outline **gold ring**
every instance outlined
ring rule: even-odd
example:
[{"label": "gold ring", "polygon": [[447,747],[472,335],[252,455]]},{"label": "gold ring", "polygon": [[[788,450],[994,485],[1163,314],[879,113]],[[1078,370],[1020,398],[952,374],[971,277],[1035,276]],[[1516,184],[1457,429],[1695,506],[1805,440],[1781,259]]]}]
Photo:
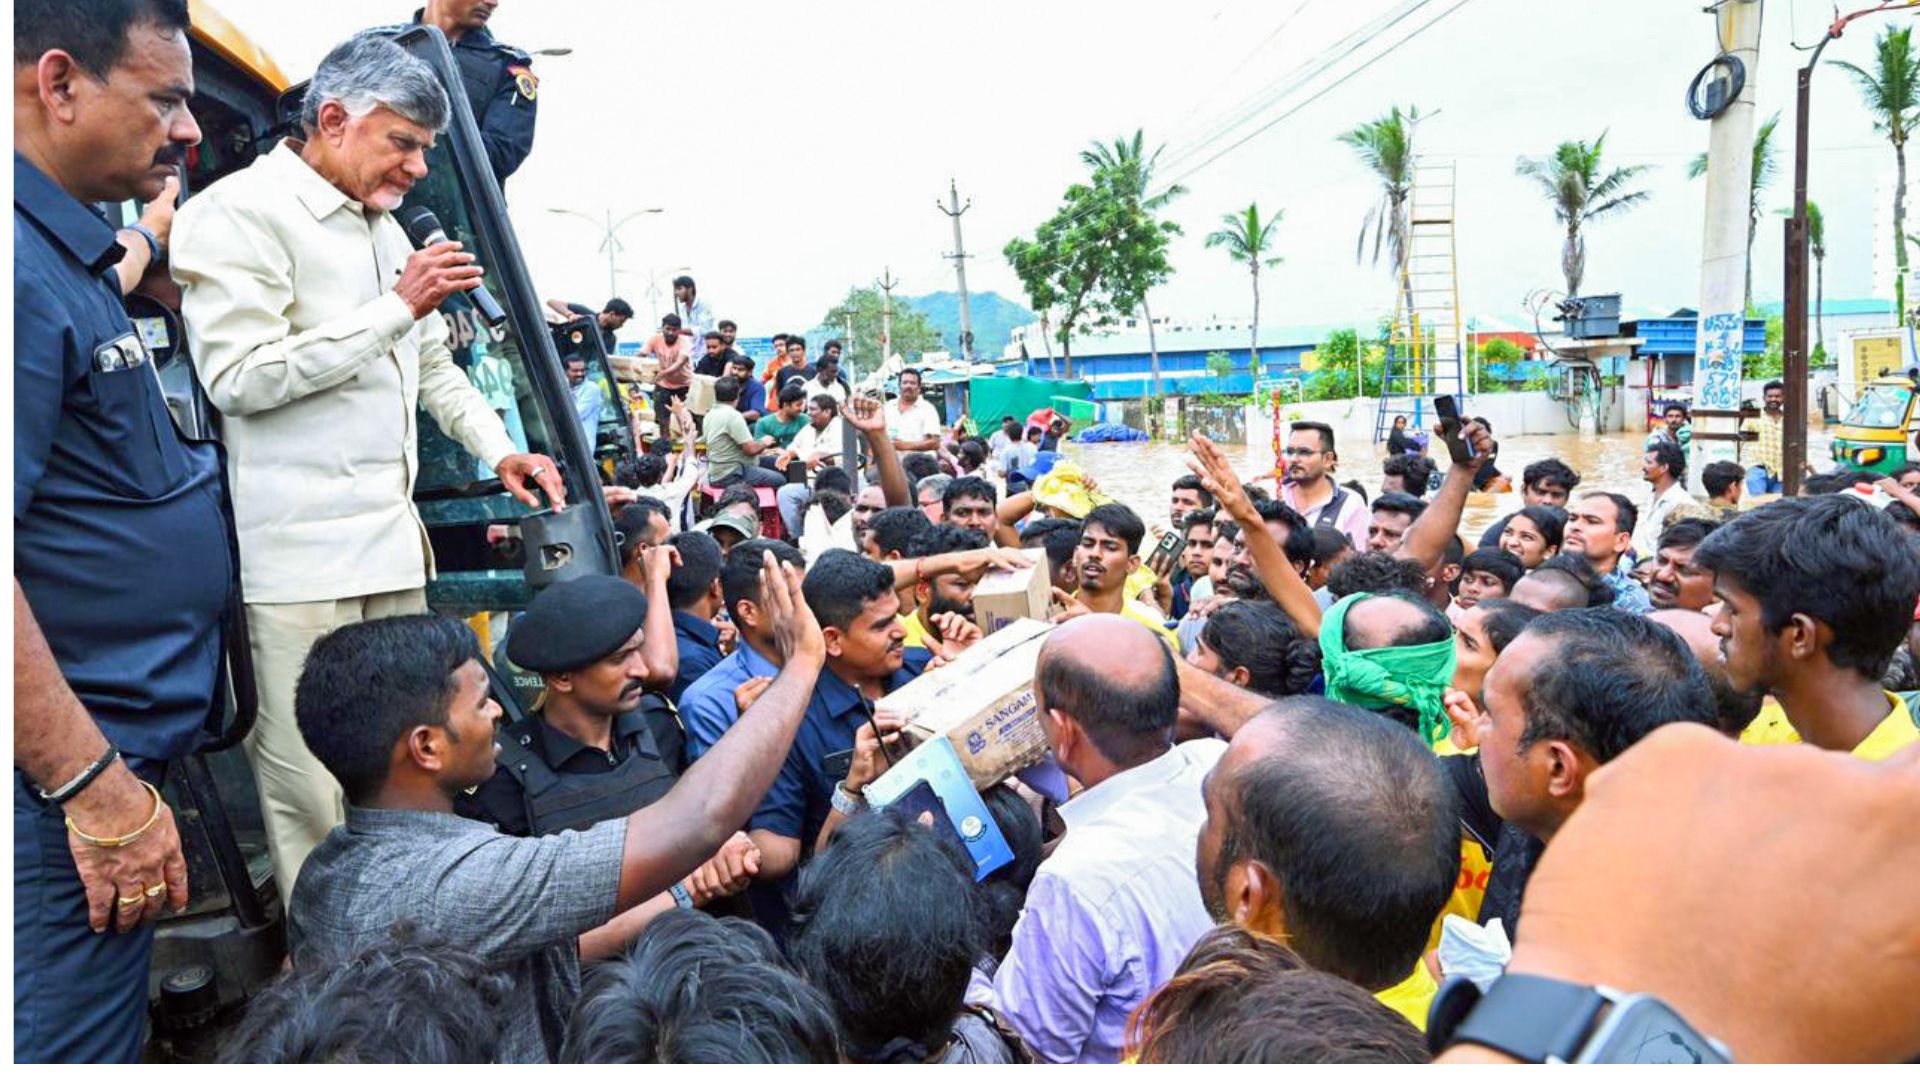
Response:
[{"label": "gold ring", "polygon": [[158,897],[167,891],[167,887],[163,882],[144,890],[144,896],[151,898]]},{"label": "gold ring", "polygon": [[140,895],[136,887],[134,894],[129,896],[122,896],[117,899],[117,903],[121,906],[129,906],[144,903],[144,897]]}]

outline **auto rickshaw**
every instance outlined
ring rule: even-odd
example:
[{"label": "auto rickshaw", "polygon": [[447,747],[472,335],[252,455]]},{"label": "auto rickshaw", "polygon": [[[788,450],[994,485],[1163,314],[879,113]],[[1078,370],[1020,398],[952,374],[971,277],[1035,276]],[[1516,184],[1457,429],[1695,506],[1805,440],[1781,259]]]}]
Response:
[{"label": "auto rickshaw", "polygon": [[[427,63],[448,90],[452,119],[428,155],[430,172],[406,201],[433,209],[447,234],[476,252],[508,319],[489,327],[460,295],[443,304],[454,360],[480,385],[479,363],[511,394],[509,433],[522,448],[547,454],[558,464],[567,488],[566,508],[531,510],[508,495],[498,480],[421,411],[417,422],[419,468],[413,497],[427,528],[438,572],[426,591],[432,610],[462,618],[523,609],[540,586],[580,574],[617,572],[617,542],[600,489],[602,464],[577,423],[557,344],[532,284],[446,40],[436,27],[413,27],[394,40]],[[281,970],[285,957],[284,899],[276,892],[252,770],[241,746],[253,723],[255,697],[243,609],[236,599],[225,633],[226,688],[199,752],[170,771],[164,794],[175,810],[189,869],[191,901],[159,924],[151,971],[152,1033],[147,1058],[157,1061],[209,1061],[249,995]],[[295,128],[304,86],[292,86],[272,60],[207,3],[191,2],[196,92],[189,105],[203,130],[203,142],[189,153],[182,171],[182,199],[264,154]],[[219,439],[220,419],[197,383],[172,281],[156,272],[126,299],[129,315],[148,342],[177,428],[185,439]],[[523,715],[521,698],[498,672],[490,672],[508,724]],[[633,450],[613,432],[604,432],[606,467]],[[141,207],[132,202],[101,208],[118,223],[134,221]]]},{"label": "auto rickshaw", "polygon": [[1883,376],[1867,383],[1858,399],[1835,430],[1832,441],[1833,462],[1838,467],[1885,473],[1890,473],[1913,459],[1912,441],[1920,429],[1920,400],[1914,380],[1906,376]]}]

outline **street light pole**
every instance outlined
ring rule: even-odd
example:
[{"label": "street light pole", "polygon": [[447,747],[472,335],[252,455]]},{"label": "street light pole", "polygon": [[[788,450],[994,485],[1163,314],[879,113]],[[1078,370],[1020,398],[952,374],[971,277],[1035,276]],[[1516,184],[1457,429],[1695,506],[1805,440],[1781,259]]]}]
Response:
[{"label": "street light pole", "polygon": [[1798,71],[1793,200],[1793,213],[1785,224],[1785,269],[1783,355],[1784,409],[1782,439],[1782,483],[1784,495],[1798,495],[1806,462],[1808,406],[1808,281],[1807,185],[1808,181],[1811,79],[1824,47],[1841,36],[1850,22],[1867,15],[1916,6],[1915,0],[1890,0],[1835,18],[1822,40],[1813,48],[1807,64]]},{"label": "street light pole", "polygon": [[607,255],[609,282],[608,297],[618,296],[616,277],[616,254],[624,250],[617,237],[618,230],[639,216],[664,213],[664,208],[649,208],[631,212],[616,222],[612,219],[610,207],[605,212],[604,220],[580,211],[563,208],[549,208],[549,213],[580,218],[602,230],[602,240],[599,246]]}]

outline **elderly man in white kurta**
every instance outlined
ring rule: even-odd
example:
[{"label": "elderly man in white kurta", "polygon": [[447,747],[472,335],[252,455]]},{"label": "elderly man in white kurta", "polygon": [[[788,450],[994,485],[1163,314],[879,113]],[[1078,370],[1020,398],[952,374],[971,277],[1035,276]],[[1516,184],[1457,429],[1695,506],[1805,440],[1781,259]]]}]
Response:
[{"label": "elderly man in white kurta", "polygon": [[537,505],[526,485],[537,484],[557,506],[565,495],[557,467],[543,455],[517,453],[498,416],[452,360],[438,304],[481,278],[473,257],[451,242],[416,251],[391,213],[427,170],[424,153],[449,116],[447,98],[429,68],[384,37],[360,37],[333,50],[315,74],[303,117],[305,141],[288,140],[255,163],[211,186],[183,207],[174,226],[173,273],[182,289],[187,336],[202,384],[222,417],[259,702],[258,720],[247,745],[257,777],[278,884],[287,898],[306,854],[345,816],[340,789],[308,749],[295,720],[293,690],[312,642],[344,623],[426,610],[424,587],[434,568],[427,532],[410,499],[416,473],[416,403],[527,503]]}]

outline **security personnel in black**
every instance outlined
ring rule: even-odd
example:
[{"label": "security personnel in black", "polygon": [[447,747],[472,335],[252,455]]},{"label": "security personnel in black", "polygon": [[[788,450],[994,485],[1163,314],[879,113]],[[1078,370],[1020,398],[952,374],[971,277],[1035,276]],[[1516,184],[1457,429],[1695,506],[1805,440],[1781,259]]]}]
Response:
[{"label": "security personnel in black", "polygon": [[495,824],[502,832],[520,836],[548,835],[624,816],[662,797],[680,777],[685,736],[674,706],[662,695],[643,688],[648,670],[640,651],[648,601],[632,584],[613,576],[597,575],[554,584],[541,592],[512,628],[505,652],[514,665],[541,675],[546,688],[540,707],[499,732],[498,768],[492,778],[455,802],[459,814]]},{"label": "security personnel in black", "polygon": [[531,150],[535,128],[538,82],[531,70],[531,56],[524,51],[495,41],[485,27],[499,0],[428,0],[426,7],[415,12],[412,23],[437,25],[447,37],[467,94],[468,100],[494,173],[501,184],[516,171]]}]

